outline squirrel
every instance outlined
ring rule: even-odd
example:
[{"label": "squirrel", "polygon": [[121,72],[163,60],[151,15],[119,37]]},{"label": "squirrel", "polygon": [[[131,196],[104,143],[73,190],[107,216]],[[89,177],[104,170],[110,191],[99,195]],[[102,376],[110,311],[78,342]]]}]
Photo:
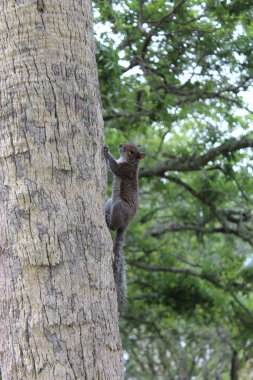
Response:
[{"label": "squirrel", "polygon": [[145,154],[139,150],[138,146],[133,144],[120,144],[119,146],[120,158],[116,161],[112,155],[107,145],[104,145],[104,155],[114,176],[113,185],[112,197],[107,200],[105,208],[105,217],[108,228],[112,230],[116,230],[116,235],[113,247],[114,258],[113,265],[113,272],[117,291],[118,311],[120,316],[122,315],[126,301],[125,290],[126,286],[124,264],[125,262],[123,248],[126,230],[129,224],[135,215],[138,208],[138,173],[139,161],[145,157]]}]

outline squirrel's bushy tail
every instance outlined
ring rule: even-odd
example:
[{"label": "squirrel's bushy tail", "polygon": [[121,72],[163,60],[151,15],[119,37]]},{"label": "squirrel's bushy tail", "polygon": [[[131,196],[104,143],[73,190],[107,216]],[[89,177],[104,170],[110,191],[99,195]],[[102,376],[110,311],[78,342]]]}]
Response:
[{"label": "squirrel's bushy tail", "polygon": [[117,292],[118,310],[120,315],[122,315],[124,310],[124,307],[126,303],[126,287],[125,264],[124,253],[123,249],[125,237],[125,229],[117,229],[116,233],[116,237],[114,243],[113,251],[114,253],[114,257],[113,268],[114,276]]}]

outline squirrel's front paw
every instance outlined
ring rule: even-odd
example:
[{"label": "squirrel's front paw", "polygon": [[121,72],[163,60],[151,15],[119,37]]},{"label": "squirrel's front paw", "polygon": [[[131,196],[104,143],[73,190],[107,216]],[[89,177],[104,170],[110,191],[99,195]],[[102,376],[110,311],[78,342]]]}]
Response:
[{"label": "squirrel's front paw", "polygon": [[109,147],[106,145],[104,145],[103,148],[104,154],[107,159],[109,156]]}]

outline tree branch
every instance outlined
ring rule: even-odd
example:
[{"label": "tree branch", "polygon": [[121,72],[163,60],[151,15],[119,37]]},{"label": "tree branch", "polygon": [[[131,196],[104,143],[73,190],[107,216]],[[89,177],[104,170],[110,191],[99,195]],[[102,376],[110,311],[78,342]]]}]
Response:
[{"label": "tree branch", "polygon": [[149,44],[150,44],[151,40],[153,35],[155,35],[160,25],[165,22],[167,23],[171,21],[171,20],[175,14],[181,7],[186,1],[187,0],[179,0],[175,5],[173,9],[169,13],[159,20],[157,22],[145,39],[142,48],[141,57],[144,58]]},{"label": "tree branch", "polygon": [[140,177],[148,177],[163,176],[166,172],[171,171],[178,171],[183,172],[196,171],[200,170],[208,164],[208,162],[213,161],[219,156],[228,154],[246,148],[253,147],[253,139],[245,137],[243,137],[239,140],[233,139],[228,140],[222,144],[217,147],[210,149],[207,153],[197,156],[192,155],[186,158],[167,159],[167,160],[162,162],[158,162],[154,165],[140,171]]},{"label": "tree branch", "polygon": [[204,274],[198,271],[186,267],[182,267],[162,266],[151,266],[132,260],[127,260],[127,263],[134,266],[147,271],[156,272],[168,272],[176,274],[183,274],[192,276],[200,278],[207,281],[211,283],[217,287],[222,288],[220,284],[218,282],[213,276],[206,274]]},{"label": "tree branch", "polygon": [[189,224],[184,224],[179,225],[175,224],[167,224],[159,226],[155,229],[150,231],[149,234],[154,237],[161,237],[164,233],[169,232],[195,231],[196,233],[207,234],[217,234],[215,233],[228,234],[233,235],[240,238],[244,241],[248,243],[252,246],[253,244],[252,233],[248,232],[243,233],[239,228],[231,228],[225,225],[219,227],[215,227],[211,228],[205,227],[200,224]]},{"label": "tree branch", "polygon": [[222,226],[223,227],[218,227],[210,228],[204,227],[198,224],[181,224],[183,225],[175,224],[165,224],[167,225],[162,225],[151,231],[150,232],[151,236],[155,237],[159,237],[163,235],[166,232],[174,232],[189,231],[193,231],[206,234],[213,234],[218,233],[229,234],[233,233],[233,230],[227,228]]}]

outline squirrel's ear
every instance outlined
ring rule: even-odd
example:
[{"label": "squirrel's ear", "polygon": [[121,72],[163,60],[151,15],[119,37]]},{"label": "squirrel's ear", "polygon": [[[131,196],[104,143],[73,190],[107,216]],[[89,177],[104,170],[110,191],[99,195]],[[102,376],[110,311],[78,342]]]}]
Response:
[{"label": "squirrel's ear", "polygon": [[145,157],[145,153],[141,152],[140,152],[138,157],[139,159],[143,159]]}]

